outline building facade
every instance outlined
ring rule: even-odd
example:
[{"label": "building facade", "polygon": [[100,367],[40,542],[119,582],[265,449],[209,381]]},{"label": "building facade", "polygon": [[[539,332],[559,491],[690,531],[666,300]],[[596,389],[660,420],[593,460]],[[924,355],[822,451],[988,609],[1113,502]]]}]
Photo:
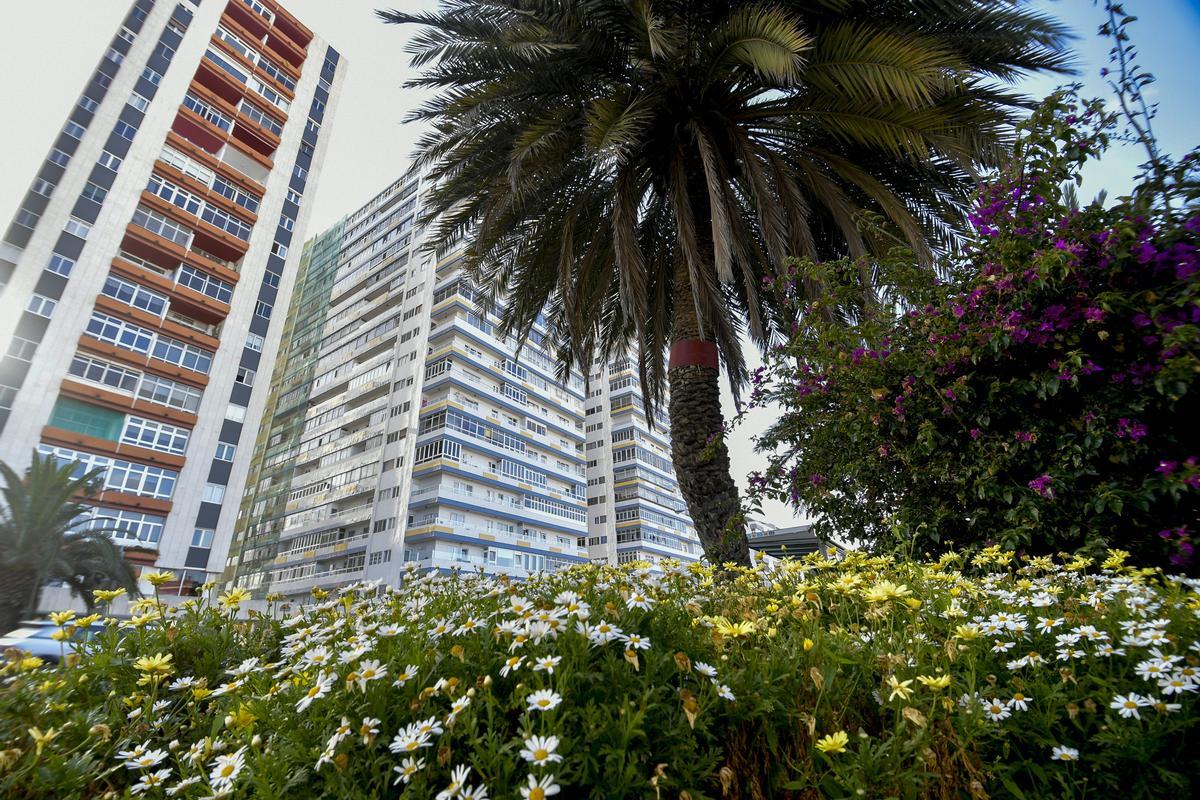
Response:
[{"label": "building facade", "polygon": [[268,419],[242,506],[237,538],[226,569],[225,579],[264,595],[300,596],[366,578],[396,583],[405,562],[424,569],[475,568],[518,575],[587,561],[582,377],[575,375],[564,385],[554,379],[554,365],[542,346],[544,330],[538,325],[522,348],[496,334],[504,308],[483,308],[453,254],[440,259],[421,248],[420,205],[426,186],[419,174],[406,175],[306,246],[300,285],[293,303]]},{"label": "building facade", "polygon": [[602,563],[655,562],[668,558],[686,562],[698,560],[703,554],[672,467],[666,398],[651,411],[644,400],[635,360],[624,357],[608,362],[598,359],[593,366],[585,412],[589,524],[588,547],[590,558]]},{"label": "building facade", "polygon": [[20,469],[34,451],[102,473],[102,491],[93,503],[93,525],[113,529],[113,539],[158,567],[177,571],[180,590],[220,574],[235,523],[236,499],[247,473],[295,275],[314,186],[328,139],[327,127],[345,70],[338,53],[273,0],[136,0],[76,103],[0,244],[0,347],[0,458]]}]

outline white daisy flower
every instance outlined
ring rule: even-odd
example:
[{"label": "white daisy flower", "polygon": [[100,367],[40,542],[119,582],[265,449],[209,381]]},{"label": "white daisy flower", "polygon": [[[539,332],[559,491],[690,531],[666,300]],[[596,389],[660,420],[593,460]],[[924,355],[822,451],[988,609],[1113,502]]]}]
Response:
[{"label": "white daisy flower", "polygon": [[393,772],[397,773],[397,778],[393,781],[393,785],[397,785],[401,783],[407,784],[416,773],[424,768],[426,763],[424,758],[415,759],[411,756],[403,760],[399,766],[393,767]]},{"label": "white daisy flower", "polygon": [[209,782],[217,792],[231,790],[234,783],[245,765],[244,753],[246,748],[243,746],[233,753],[225,755],[218,755],[210,764]]},{"label": "white daisy flower", "polygon": [[1056,746],[1052,748],[1051,759],[1057,761],[1077,761],[1079,756],[1079,751],[1074,748],[1066,746]]},{"label": "white daisy flower", "polygon": [[162,769],[151,773],[143,774],[138,782],[131,787],[132,794],[139,795],[156,788],[161,788],[170,777],[173,772],[169,769]]},{"label": "white daisy flower", "polygon": [[558,794],[562,789],[555,781],[555,775],[546,775],[539,778],[531,774],[527,776],[528,785],[519,789],[523,800],[545,800],[546,797]]},{"label": "white daisy flower", "polygon": [[533,711],[548,711],[557,707],[562,701],[562,696],[551,690],[540,690],[530,694],[527,699],[528,706],[528,710]]},{"label": "white daisy flower", "polygon": [[562,656],[548,656],[535,659],[533,670],[538,671],[545,671],[549,674],[553,674],[555,668],[562,660]]},{"label": "white daisy flower", "polygon": [[539,766],[543,766],[551,762],[561,762],[563,757],[555,752],[559,743],[558,737],[552,736],[544,737],[535,735],[524,740],[525,748],[520,751],[520,755],[527,761]]}]

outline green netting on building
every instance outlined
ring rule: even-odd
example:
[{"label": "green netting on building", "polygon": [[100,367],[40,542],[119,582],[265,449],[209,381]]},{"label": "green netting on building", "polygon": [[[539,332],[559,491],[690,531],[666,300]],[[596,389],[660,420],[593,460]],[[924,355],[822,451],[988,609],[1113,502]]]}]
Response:
[{"label": "green netting on building", "polygon": [[115,441],[120,439],[125,424],[125,415],[119,412],[99,407],[67,397],[59,396],[55,404],[48,424],[52,426],[98,438]]}]

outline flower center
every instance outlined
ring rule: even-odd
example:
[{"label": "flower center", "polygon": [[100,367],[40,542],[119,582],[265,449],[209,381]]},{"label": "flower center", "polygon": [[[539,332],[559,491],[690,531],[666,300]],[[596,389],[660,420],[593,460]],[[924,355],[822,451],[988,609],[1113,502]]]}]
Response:
[{"label": "flower center", "polygon": [[545,791],[540,787],[535,787],[529,791],[529,800],[545,800]]},{"label": "flower center", "polygon": [[549,755],[548,750],[540,748],[534,752],[534,761],[540,761],[545,760]]}]

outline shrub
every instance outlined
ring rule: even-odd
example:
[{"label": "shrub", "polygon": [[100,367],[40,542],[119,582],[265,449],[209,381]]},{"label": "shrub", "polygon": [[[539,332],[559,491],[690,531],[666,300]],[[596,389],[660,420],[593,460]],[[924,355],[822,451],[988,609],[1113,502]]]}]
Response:
[{"label": "shrub", "polygon": [[1200,370],[1200,257],[1194,157],[1147,175],[1130,198],[1076,208],[1073,193],[1083,164],[1103,150],[1115,121],[1098,108],[1064,93],[1051,98],[1028,120],[1009,169],[983,190],[964,255],[937,286],[921,282],[904,253],[882,266],[883,302],[863,302],[856,264],[801,265],[776,287],[782,298],[796,298],[802,285],[832,286],[827,297],[803,305],[793,340],[774,354],[769,371],[759,376],[758,397],[776,400],[783,409],[779,420],[759,441],[773,456],[773,467],[756,481],[766,491],[807,507],[828,530],[886,547],[903,546],[926,552],[992,543],[1033,553],[1121,547],[1145,563],[1189,565],[1200,505],[1200,427],[1197,423],[1195,391]]},{"label": "shrub", "polygon": [[[625,798],[1001,797],[1192,796],[1196,790],[1196,695],[1200,657],[1197,582],[1126,567],[1119,552],[1097,571],[1087,559],[1027,559],[992,548],[968,562],[954,555],[923,565],[852,553],[842,563],[817,558],[715,575],[709,567],[583,567],[518,582],[475,575],[407,575],[400,589],[355,584],[294,614],[236,615],[244,593],[194,599],[172,609],[151,598],[136,602],[132,621],[107,620],[106,631],[55,668],[11,652],[0,674],[0,796],[31,799],[120,795],[207,797],[225,792],[250,797],[542,798],[558,785],[562,797]],[[63,627],[91,622],[61,615]]]}]

